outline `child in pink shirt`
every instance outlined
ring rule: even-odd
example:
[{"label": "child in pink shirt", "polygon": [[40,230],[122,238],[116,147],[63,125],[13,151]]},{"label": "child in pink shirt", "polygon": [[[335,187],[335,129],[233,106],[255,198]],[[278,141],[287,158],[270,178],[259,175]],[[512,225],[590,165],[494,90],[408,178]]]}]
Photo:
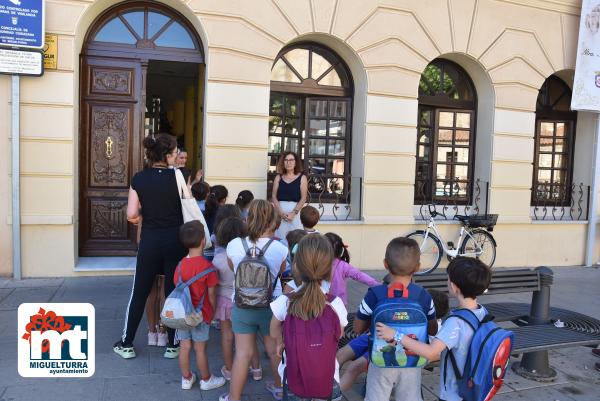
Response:
[{"label": "child in pink shirt", "polygon": [[380,284],[377,280],[359,270],[350,264],[350,256],[346,246],[339,235],[330,232],[325,234],[331,244],[334,251],[335,258],[332,264],[331,282],[329,292],[331,295],[339,297],[347,305],[347,293],[346,280],[349,278],[362,283],[370,287],[375,286]]}]

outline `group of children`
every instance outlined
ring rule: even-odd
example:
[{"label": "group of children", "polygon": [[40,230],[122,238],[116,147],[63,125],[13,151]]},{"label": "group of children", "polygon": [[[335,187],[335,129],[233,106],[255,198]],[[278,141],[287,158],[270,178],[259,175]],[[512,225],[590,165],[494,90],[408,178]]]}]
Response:
[{"label": "group of children", "polygon": [[[205,251],[204,227],[197,221],[185,223],[180,230],[181,241],[190,251],[178,267],[184,281],[207,269],[216,269],[190,285],[190,294],[195,308],[202,302],[203,322],[189,330],[178,330],[176,337],[180,342],[179,362],[183,389],[190,389],[198,378],[190,369],[190,353],[194,348],[202,391],[217,388],[230,381],[230,391],[220,397],[220,401],[239,401],[249,373],[257,381],[263,377],[256,336],[261,333],[270,362],[273,380],[265,385],[276,400],[341,399],[341,393],[353,385],[358,375],[367,371],[366,401],[389,400],[392,393],[396,400],[421,400],[421,368],[425,361],[436,361],[451,350],[459,365],[464,364],[473,331],[462,319],[439,320],[448,313],[448,299],[445,293],[428,291],[412,282],[412,276],[420,268],[420,249],[414,240],[401,237],[393,239],[387,246],[383,263],[388,273],[384,285],[351,265],[349,252],[341,237],[334,233],[320,234],[316,229],[320,212],[312,206],[305,206],[300,214],[304,229],[290,231],[285,238],[275,237],[281,218],[272,204],[264,200],[254,200],[251,191],[241,191],[234,206],[225,204],[228,189],[199,182],[192,185],[192,191],[205,215],[214,246],[214,252]],[[448,293],[458,299],[459,307],[472,311],[482,321],[488,312],[476,301],[489,285],[491,274],[488,267],[477,259],[455,258],[448,267]],[[269,307],[248,308],[236,294],[241,285],[236,274],[239,266],[246,263],[252,249],[266,262],[273,279]],[[425,317],[429,340],[420,341],[376,320],[374,313],[385,300],[398,295],[408,298]],[[356,313],[353,324],[354,331],[361,335],[339,350],[328,345],[333,339],[336,345],[348,323],[346,282],[349,278],[370,286]],[[211,375],[206,352],[210,323],[219,320],[223,361],[221,376]],[[441,363],[440,401],[462,401],[454,371]],[[397,349],[416,357],[415,367],[399,367],[397,359]],[[375,342],[382,357],[384,366],[374,362],[372,352]],[[339,368],[347,363],[344,374],[340,376]]]}]

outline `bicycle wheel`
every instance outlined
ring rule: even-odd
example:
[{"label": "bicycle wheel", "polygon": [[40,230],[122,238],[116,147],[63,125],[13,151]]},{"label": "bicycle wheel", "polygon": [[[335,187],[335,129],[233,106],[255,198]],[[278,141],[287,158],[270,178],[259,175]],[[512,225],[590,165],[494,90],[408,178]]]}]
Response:
[{"label": "bicycle wheel", "polygon": [[418,244],[421,251],[421,267],[419,271],[414,274],[421,275],[429,273],[435,270],[439,265],[444,253],[441,242],[433,233],[428,233],[426,238],[425,236],[425,231],[418,230],[407,235],[406,237],[414,239]]},{"label": "bicycle wheel", "polygon": [[475,257],[491,268],[495,262],[496,254],[496,243],[494,238],[488,231],[481,229],[476,229],[469,232],[471,236],[467,236],[463,242],[459,251],[459,256]]}]

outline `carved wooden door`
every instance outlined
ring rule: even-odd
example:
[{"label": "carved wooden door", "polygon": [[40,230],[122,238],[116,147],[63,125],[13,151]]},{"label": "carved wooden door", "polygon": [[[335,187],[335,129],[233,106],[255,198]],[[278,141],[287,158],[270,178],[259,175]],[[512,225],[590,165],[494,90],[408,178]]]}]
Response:
[{"label": "carved wooden door", "polygon": [[141,149],[143,108],[143,79],[141,63],[136,60],[124,60],[96,57],[82,57],[81,78],[80,175],[79,252],[81,256],[126,256],[135,255],[137,248],[135,227],[127,222],[126,213],[128,194],[131,177],[141,168],[142,154]]}]

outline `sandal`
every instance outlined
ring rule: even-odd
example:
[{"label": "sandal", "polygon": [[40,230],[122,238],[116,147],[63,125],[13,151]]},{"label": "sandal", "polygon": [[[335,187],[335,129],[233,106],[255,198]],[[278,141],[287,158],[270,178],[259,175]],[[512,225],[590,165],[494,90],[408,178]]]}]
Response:
[{"label": "sandal", "polygon": [[275,400],[280,401],[283,399],[283,388],[281,387],[277,387],[275,386],[273,381],[269,381],[266,385],[266,389],[270,392]]},{"label": "sandal", "polygon": [[249,369],[250,372],[254,381],[258,381],[262,380],[263,376],[263,374],[262,367],[258,366],[260,367],[256,369],[253,369],[251,366]]}]

